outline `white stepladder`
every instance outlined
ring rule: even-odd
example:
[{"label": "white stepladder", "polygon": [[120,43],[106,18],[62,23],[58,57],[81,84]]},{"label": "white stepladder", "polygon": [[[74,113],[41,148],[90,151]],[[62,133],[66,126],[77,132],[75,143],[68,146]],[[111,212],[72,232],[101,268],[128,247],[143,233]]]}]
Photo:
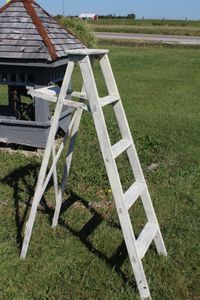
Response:
[{"label": "white stepladder", "polygon": [[[54,86],[29,91],[31,95],[46,100],[56,102],[56,106],[46,147],[43,160],[40,171],[33,201],[29,218],[26,226],[24,239],[21,254],[21,258],[25,259],[27,252],[38,206],[50,179],[53,175],[56,203],[52,227],[57,225],[62,202],[62,198],[70,168],[76,136],[78,131],[83,110],[91,112],[94,122],[102,154],[116,207],[126,245],[141,299],[151,299],[150,293],[142,263],[142,260],[152,241],[154,240],[158,254],[167,255],[166,249],[164,243],[157,219],[146,183],[137,154],[120,97],[108,57],[108,50],[84,49],[68,51],[69,61],[62,85],[60,89]],[[124,193],[116,164],[116,158],[126,150],[135,180],[129,189]],[[148,220],[138,238],[135,237],[129,214],[129,209],[140,196]],[[67,105],[76,109],[67,133],[56,154],[55,143],[55,138],[63,105]],[[111,144],[102,108],[107,105],[112,105],[122,138],[116,144],[112,145]],[[91,64],[91,60],[98,57],[109,95],[100,99],[98,92]],[[64,173],[60,188],[58,187],[56,166],[64,147],[67,138],[67,134],[70,139],[69,147],[67,153],[65,162]],[[69,89],[74,66],[78,61],[83,80],[83,87],[81,92],[76,92]],[[47,169],[52,154],[52,165],[47,175]],[[82,101],[76,101],[70,100],[69,96],[77,97]]]}]

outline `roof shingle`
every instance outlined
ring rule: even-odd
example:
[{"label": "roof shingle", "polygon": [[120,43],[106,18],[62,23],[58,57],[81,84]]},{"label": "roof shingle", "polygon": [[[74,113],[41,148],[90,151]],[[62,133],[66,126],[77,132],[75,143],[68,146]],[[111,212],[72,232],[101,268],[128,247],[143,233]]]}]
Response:
[{"label": "roof shingle", "polygon": [[0,60],[9,58],[18,59],[43,60],[51,62],[56,60],[64,56],[66,50],[73,49],[87,48],[79,40],[66,30],[51,16],[36,3],[32,0],[12,0],[0,9]]}]

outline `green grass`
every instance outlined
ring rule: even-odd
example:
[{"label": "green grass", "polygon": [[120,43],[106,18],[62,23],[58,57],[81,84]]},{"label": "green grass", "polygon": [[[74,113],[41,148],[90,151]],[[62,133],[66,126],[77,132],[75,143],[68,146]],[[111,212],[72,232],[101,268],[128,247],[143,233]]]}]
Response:
[{"label": "green grass", "polygon": [[[0,299],[114,299],[139,299],[131,269],[124,247],[118,219],[114,207],[91,118],[85,113],[78,138],[68,187],[65,196],[67,209],[63,211],[57,229],[51,230],[50,222],[54,200],[51,184],[45,196],[48,207],[42,211],[38,211],[37,217],[27,259],[21,262],[18,257],[23,225],[25,220],[27,203],[32,200],[40,160],[37,156],[25,157],[20,151],[10,154],[0,151],[0,242]],[[137,48],[112,46],[110,57],[129,122],[147,180],[168,252],[168,258],[156,256],[154,245],[150,248],[144,260],[144,264],[153,300],[198,300],[200,293],[199,281],[200,277],[199,264],[200,250],[199,246],[200,218],[200,159],[199,155],[200,141],[200,108],[199,104],[200,94],[199,84],[200,78],[200,57],[198,49]],[[139,232],[144,224],[143,212],[139,203],[131,211],[135,232]],[[133,179],[123,156],[118,162],[124,188],[128,186]],[[112,120],[112,111],[108,108],[105,113],[112,140],[116,140],[118,136],[116,125]],[[101,90],[101,94],[105,94],[105,87],[97,70],[98,85]],[[150,172],[148,168],[153,163],[159,164],[157,168]],[[59,165],[59,178],[61,175],[61,165]]]},{"label": "green grass", "polygon": [[106,19],[90,20],[88,20],[89,23],[94,24],[105,25],[126,25],[145,26],[171,26],[176,27],[174,26],[183,27],[199,27],[200,25],[200,21],[193,21],[187,20],[189,21],[183,20],[168,20],[148,19],[123,19],[108,19],[104,18]]},{"label": "green grass", "polygon": [[118,19],[100,19],[96,21],[88,21],[93,31],[100,32],[132,33],[155,34],[160,34],[167,35],[165,34],[174,35],[198,36],[200,36],[200,21],[190,21],[168,20],[140,20]]},{"label": "green grass", "polygon": [[77,18],[75,19],[63,17],[60,17],[56,19],[59,23],[77,38],[81,40],[81,42],[89,48],[96,48],[96,39],[93,33],[87,23]]},{"label": "green grass", "polygon": [[190,27],[186,28],[172,27],[171,28],[160,26],[153,27],[153,26],[148,27],[140,26],[112,25],[90,25],[92,30],[95,32],[104,32],[123,33],[127,33],[132,34],[130,33],[139,34],[152,34],[169,35],[173,35],[194,36],[200,36],[200,28],[194,28]]}]

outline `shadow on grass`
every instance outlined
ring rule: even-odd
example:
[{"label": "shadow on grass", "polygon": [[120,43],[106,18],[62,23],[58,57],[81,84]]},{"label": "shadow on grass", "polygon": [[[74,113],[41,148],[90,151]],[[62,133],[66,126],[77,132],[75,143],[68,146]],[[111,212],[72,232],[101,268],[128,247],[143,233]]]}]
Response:
[{"label": "shadow on grass", "polygon": [[[17,232],[16,237],[16,241],[17,245],[21,250],[23,238],[22,235],[23,227],[26,220],[33,196],[37,178],[38,170],[39,166],[37,165],[29,164],[27,165],[19,168],[15,170],[7,176],[2,179],[2,183],[5,184],[9,185],[13,190],[14,208],[15,212],[15,216],[16,230]],[[27,197],[26,202],[21,199],[25,197]],[[27,191],[26,195],[24,189],[24,187]]]},{"label": "shadow on grass", "polygon": [[[93,244],[87,239],[97,228],[105,220],[102,215],[93,208],[86,200],[71,192],[69,198],[63,202],[59,219],[58,224],[80,240],[89,251],[105,262],[108,267],[115,270],[121,277],[125,285],[130,284],[128,285],[136,288],[135,282],[128,277],[121,269],[123,263],[127,256],[127,250],[124,242],[117,248],[115,253],[112,257],[108,257],[99,250],[95,248]],[[3,179],[2,183],[8,185],[14,189],[13,198],[14,198],[15,220],[17,233],[16,236],[16,242],[20,250],[22,246],[23,238],[22,232],[34,194],[38,174],[39,166],[37,165],[30,164],[17,169]],[[91,219],[85,224],[79,232],[75,230],[67,224],[67,222],[62,219],[62,214],[77,202],[85,207],[92,215]],[[51,224],[54,211],[54,209],[48,205],[44,197],[43,197],[38,208],[41,212],[49,216],[49,221]],[[28,196],[27,201],[22,200],[22,186],[26,188]],[[107,225],[118,230],[121,229],[119,225],[113,222],[106,221]]]},{"label": "shadow on grass", "polygon": [[[98,213],[95,209],[91,207],[87,201],[75,194],[72,191],[70,197],[63,203],[59,220],[59,225],[65,228],[72,234],[80,239],[80,240],[88,250],[99,258],[106,262],[107,266],[112,269],[114,268],[117,273],[121,276],[125,284],[133,285],[135,289],[136,287],[135,282],[131,282],[127,275],[122,272],[121,268],[124,261],[127,257],[127,251],[126,246],[124,240],[118,248],[115,253],[112,257],[108,257],[100,251],[94,247],[94,245],[87,239],[97,228],[101,223],[105,220],[100,213]],[[69,226],[62,218],[62,214],[72,205],[77,202],[81,203],[92,215],[91,219],[84,225],[80,231],[76,231]],[[119,229],[120,227],[114,223],[107,222],[108,226],[110,226]]]}]

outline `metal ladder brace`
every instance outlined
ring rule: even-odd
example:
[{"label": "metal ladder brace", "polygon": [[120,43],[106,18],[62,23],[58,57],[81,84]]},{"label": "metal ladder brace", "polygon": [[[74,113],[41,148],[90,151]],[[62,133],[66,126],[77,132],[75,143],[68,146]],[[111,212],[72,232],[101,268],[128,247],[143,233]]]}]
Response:
[{"label": "metal ladder brace", "polygon": [[[61,89],[54,86],[29,91],[31,95],[48,101],[56,102],[56,106],[46,147],[40,171],[30,214],[25,230],[25,235],[20,258],[25,259],[27,252],[30,240],[38,206],[50,179],[53,175],[56,203],[55,212],[53,218],[53,228],[57,225],[62,202],[62,198],[70,168],[76,136],[78,131],[83,110],[91,112],[94,122],[103,158],[115,203],[129,256],[141,299],[151,299],[150,293],[142,263],[142,260],[152,241],[154,240],[158,254],[167,255],[166,249],[164,243],[157,219],[146,183],[137,154],[118,90],[108,57],[108,50],[85,49],[68,51],[69,61]],[[116,158],[126,150],[135,180],[129,189],[124,193],[121,183],[116,163]],[[76,109],[67,133],[56,154],[55,147],[55,138],[63,105],[67,105]],[[140,196],[148,221],[141,232],[138,238],[136,239],[130,219],[129,210]],[[116,144],[112,145],[111,144],[102,108],[110,103],[113,107],[114,111],[122,138]],[[98,92],[91,64],[91,61],[94,57],[99,59],[101,69],[104,77],[108,92],[106,97],[100,98]],[[83,81],[83,87],[81,92],[74,92],[70,90],[70,83],[75,63],[79,63]],[[67,136],[71,138],[66,156],[65,164],[61,187],[58,186],[56,166],[67,140]],[[84,100],[88,100],[88,104],[83,102],[73,101],[69,99],[69,95]],[[47,169],[51,154],[53,160],[51,167],[47,175]]]}]

